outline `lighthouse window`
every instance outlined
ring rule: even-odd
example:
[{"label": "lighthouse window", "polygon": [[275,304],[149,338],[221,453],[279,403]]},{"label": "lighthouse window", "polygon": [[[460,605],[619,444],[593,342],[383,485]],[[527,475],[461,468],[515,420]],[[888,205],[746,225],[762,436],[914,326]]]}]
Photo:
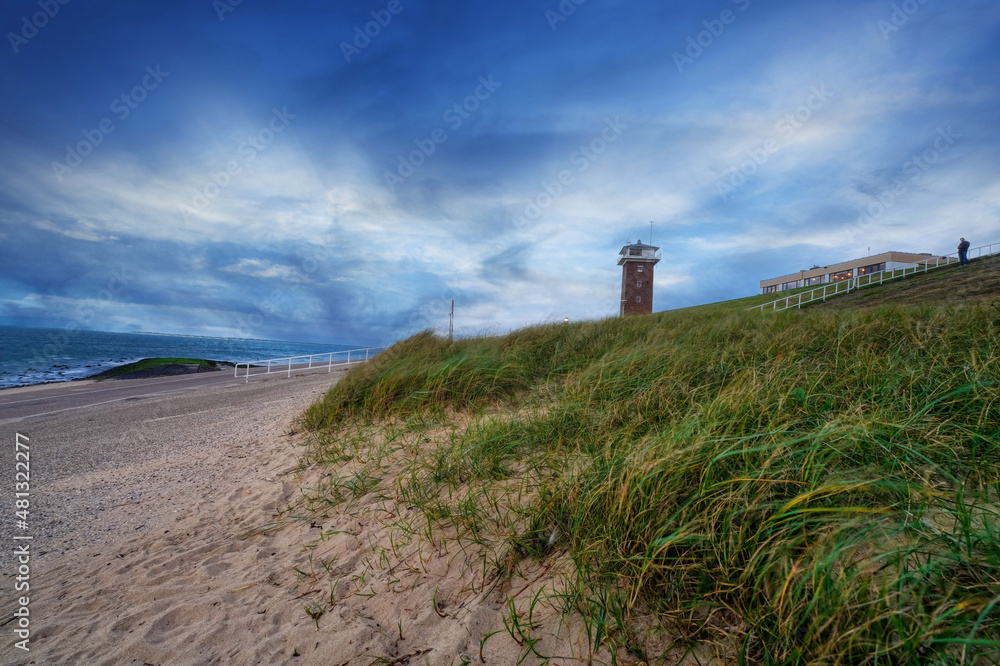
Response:
[{"label": "lighthouse window", "polygon": [[637,268],[637,272],[642,273],[643,271],[643,266],[641,265],[640,264]]},{"label": "lighthouse window", "polygon": [[636,299],[636,303],[641,303],[641,296],[637,296]]},{"label": "lighthouse window", "polygon": [[636,282],[636,286],[639,288],[643,287],[642,286],[642,282],[643,281],[639,280]]}]

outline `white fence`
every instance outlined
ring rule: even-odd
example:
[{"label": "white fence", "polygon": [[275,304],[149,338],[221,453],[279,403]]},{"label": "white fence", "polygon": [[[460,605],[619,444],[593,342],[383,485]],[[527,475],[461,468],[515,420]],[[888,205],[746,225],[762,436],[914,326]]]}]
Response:
[{"label": "white fence", "polygon": [[[770,302],[748,308],[748,312],[753,310],[777,312],[792,308],[799,308],[810,303],[841,294],[845,294],[866,286],[874,285],[947,266],[956,265],[959,261],[957,252],[950,255],[927,259],[914,266],[855,277],[827,284],[817,288],[780,298]],[[1000,243],[993,243],[968,250],[969,259],[1000,253]]]},{"label": "white fence", "polygon": [[[245,368],[245,378],[248,383],[250,376],[258,376],[281,373],[285,373],[288,378],[293,370],[306,370],[327,368],[328,372],[332,372],[332,368],[364,363],[387,347],[371,347],[367,348],[308,355],[304,355],[237,363],[234,369],[234,377],[239,378],[241,368]],[[251,369],[260,370],[252,373]]]}]

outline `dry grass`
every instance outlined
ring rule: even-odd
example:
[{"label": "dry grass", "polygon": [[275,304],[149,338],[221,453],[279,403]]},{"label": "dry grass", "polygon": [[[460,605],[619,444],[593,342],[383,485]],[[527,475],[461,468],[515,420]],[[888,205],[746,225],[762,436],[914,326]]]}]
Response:
[{"label": "dry grass", "polygon": [[[304,422],[321,440],[315,456],[333,469],[369,441],[383,442],[387,452],[374,457],[399,461],[382,482],[388,501],[415,508],[421,517],[415,531],[432,542],[448,541],[481,553],[483,581],[503,581],[523,563],[571,559],[575,573],[553,597],[584,621],[593,649],[610,649],[613,662],[676,663],[678,650],[765,664],[995,663],[1000,655],[1000,537],[997,520],[1000,486],[1000,312],[989,306],[923,307],[834,312],[811,309],[772,316],[704,309],[627,319],[528,328],[504,337],[449,342],[422,333],[351,373],[305,415]],[[513,637],[527,638],[515,612],[508,630]],[[334,485],[358,484],[358,471]]]}]

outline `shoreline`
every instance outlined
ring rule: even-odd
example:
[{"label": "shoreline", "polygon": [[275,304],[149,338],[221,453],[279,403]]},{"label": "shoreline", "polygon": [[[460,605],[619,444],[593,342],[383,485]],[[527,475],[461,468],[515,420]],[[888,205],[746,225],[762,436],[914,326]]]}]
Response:
[{"label": "shoreline", "polygon": [[[30,529],[30,653],[16,648],[12,632],[0,644],[0,663],[178,664],[195,666],[208,663],[367,666],[375,662],[405,664],[467,663],[465,655],[481,655],[491,664],[516,663],[523,649],[505,630],[508,592],[523,606],[551,582],[546,568],[532,562],[512,575],[509,588],[494,589],[482,579],[481,562],[473,551],[460,556],[432,538],[400,543],[391,518],[416,515],[407,503],[371,493],[359,501],[306,519],[300,516],[304,494],[331,482],[330,468],[306,463],[308,435],[297,431],[299,415],[345,373],[343,367],[335,372],[266,377],[248,384],[237,381],[173,393],[151,393],[141,400],[91,405],[54,416],[0,422],[3,438],[13,440],[15,430],[30,437],[32,470]],[[588,653],[586,634],[577,618],[564,618],[549,605],[536,615],[545,647],[575,663]],[[0,586],[13,589],[14,555],[0,549]],[[0,538],[11,542],[12,523],[0,524]]]},{"label": "shoreline", "polygon": [[78,329],[69,334],[60,329],[8,326],[0,326],[0,346],[5,352],[0,362],[0,390],[41,384],[60,383],[88,378],[110,368],[144,359],[173,357],[207,359],[233,363],[298,356],[334,353],[338,358],[342,352],[363,348],[352,344],[300,342],[171,334],[93,331]]},{"label": "shoreline", "polygon": [[[300,375],[291,380],[238,383],[91,408],[3,425],[3,438],[13,441],[15,430],[31,438],[31,464],[31,652],[14,649],[12,639],[0,642],[0,663],[144,663],[205,663],[209,645],[191,653],[187,640],[176,641],[164,625],[185,624],[193,633],[210,635],[212,604],[202,597],[217,581],[228,589],[280,580],[281,586],[264,585],[267,599],[283,603],[296,579],[284,552],[263,563],[262,576],[245,577],[246,568],[226,564],[239,549],[245,558],[257,554],[240,537],[250,529],[266,524],[299,487],[290,481],[303,453],[301,443],[292,433],[296,417],[343,373]],[[8,548],[0,551],[0,585],[13,590],[14,562]],[[279,646],[257,647],[258,655],[275,654]]]},{"label": "shoreline", "polygon": [[[0,391],[37,386],[41,386],[55,384],[64,384],[73,382],[94,381],[103,381],[106,379],[114,379],[114,377],[102,378],[98,379],[99,375],[123,366],[147,360],[158,360],[155,358],[144,358],[115,364],[91,375],[61,379],[46,380],[22,384],[4,386],[0,386]],[[232,367],[233,363],[208,359],[196,359],[200,361],[207,361],[222,366],[222,367],[215,370],[224,370],[227,366]],[[141,378],[143,377],[121,377],[118,379],[124,379]],[[0,376],[0,382],[5,380]]]}]

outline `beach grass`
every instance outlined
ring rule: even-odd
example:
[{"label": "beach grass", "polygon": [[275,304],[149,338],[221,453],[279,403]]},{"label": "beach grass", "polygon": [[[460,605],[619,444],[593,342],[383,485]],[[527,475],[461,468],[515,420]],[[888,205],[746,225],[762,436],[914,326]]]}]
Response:
[{"label": "beach grass", "polygon": [[[584,618],[593,649],[652,663],[671,646],[749,664],[993,664],[1000,660],[1000,400],[1000,311],[994,307],[890,307],[853,311],[804,310],[768,315],[744,312],[742,303],[629,318],[531,327],[500,337],[446,340],[425,332],[403,341],[348,374],[302,416],[302,424],[314,433],[313,461],[330,466],[329,486],[311,490],[311,511],[323,511],[371,492],[418,509],[420,520],[397,525],[403,539],[449,540],[480,554],[483,580],[499,586],[523,562],[571,559],[575,574],[547,592],[547,599]],[[523,604],[509,612],[508,632],[530,653],[534,645]]]}]

